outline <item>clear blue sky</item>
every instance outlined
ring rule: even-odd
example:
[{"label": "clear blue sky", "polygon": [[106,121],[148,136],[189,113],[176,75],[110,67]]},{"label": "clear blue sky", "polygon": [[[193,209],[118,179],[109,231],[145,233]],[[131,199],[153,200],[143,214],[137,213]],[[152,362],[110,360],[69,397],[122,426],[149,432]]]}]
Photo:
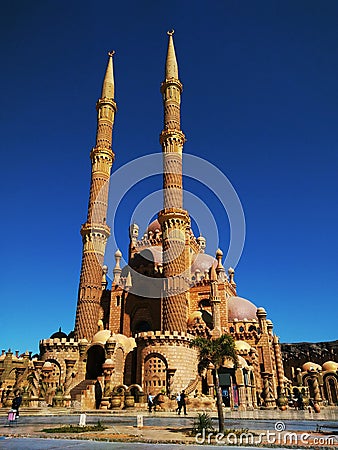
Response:
[{"label": "clear blue sky", "polygon": [[[161,151],[158,138],[162,125],[162,104],[158,86],[162,80],[168,29],[175,28],[175,42],[183,85],[182,127],[188,139],[184,151],[204,158],[221,169],[231,181],[241,200],[245,214],[247,229],[245,248],[236,270],[238,294],[265,308],[283,342],[337,340],[338,213],[337,209],[338,167],[338,2],[333,0],[233,1],[144,1],[140,2],[32,1],[2,1],[0,23],[1,68],[0,75],[1,97],[0,123],[1,167],[1,310],[0,347],[37,352],[39,339],[47,338],[61,326],[66,333],[73,329],[81,258],[80,226],[86,219],[90,174],[89,153],[95,141],[96,114],[95,103],[99,96],[108,50],[116,49],[115,66],[117,113],[114,132],[115,170],[127,162],[150,152]],[[126,210],[116,225],[120,248],[126,254],[128,232],[124,225],[130,220]],[[227,241],[228,228],[225,223],[222,243]]]}]

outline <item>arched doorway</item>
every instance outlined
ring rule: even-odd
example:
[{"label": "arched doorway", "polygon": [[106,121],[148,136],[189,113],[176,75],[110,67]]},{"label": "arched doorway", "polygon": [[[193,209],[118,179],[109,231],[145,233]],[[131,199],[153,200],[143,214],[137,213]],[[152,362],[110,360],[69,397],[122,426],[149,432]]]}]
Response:
[{"label": "arched doorway", "polygon": [[159,393],[164,390],[165,392],[167,389],[167,362],[163,356],[156,353],[152,353],[146,357],[144,365],[144,384],[145,390],[147,394],[151,393],[151,394],[155,395]]},{"label": "arched doorway", "polygon": [[87,355],[86,375],[86,379],[96,380],[98,376],[102,376],[103,372],[102,366],[105,361],[105,352],[102,347],[98,345],[94,345],[88,350]]}]

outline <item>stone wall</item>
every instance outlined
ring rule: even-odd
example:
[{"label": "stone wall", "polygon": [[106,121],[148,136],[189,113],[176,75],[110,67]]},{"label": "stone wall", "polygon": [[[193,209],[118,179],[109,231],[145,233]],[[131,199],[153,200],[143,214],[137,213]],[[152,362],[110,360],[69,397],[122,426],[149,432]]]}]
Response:
[{"label": "stone wall", "polygon": [[295,378],[297,368],[301,368],[303,364],[309,361],[320,365],[327,361],[334,361],[338,362],[338,340],[334,341],[313,343],[306,342],[294,343],[287,343],[281,344],[284,369],[286,377],[292,380]]}]

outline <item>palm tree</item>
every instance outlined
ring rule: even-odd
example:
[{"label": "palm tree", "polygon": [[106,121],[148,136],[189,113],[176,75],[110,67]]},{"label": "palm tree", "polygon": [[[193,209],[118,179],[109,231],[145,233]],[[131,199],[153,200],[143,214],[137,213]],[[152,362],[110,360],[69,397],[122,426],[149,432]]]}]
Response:
[{"label": "palm tree", "polygon": [[227,334],[224,334],[219,337],[214,339],[210,339],[202,337],[198,337],[192,340],[190,344],[191,347],[196,347],[199,352],[199,357],[200,367],[206,367],[211,363],[214,367],[214,381],[216,393],[216,399],[218,415],[219,429],[220,434],[224,432],[224,417],[222,405],[222,397],[219,382],[218,370],[222,365],[225,358],[231,360],[236,367],[237,361],[237,355],[235,349],[235,342],[232,336]]}]

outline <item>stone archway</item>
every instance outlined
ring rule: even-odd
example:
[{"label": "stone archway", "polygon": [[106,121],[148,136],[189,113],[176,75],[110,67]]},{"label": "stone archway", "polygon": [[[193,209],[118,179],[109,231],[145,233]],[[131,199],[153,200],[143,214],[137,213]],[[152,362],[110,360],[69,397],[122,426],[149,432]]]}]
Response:
[{"label": "stone archway", "polygon": [[338,382],[336,377],[332,374],[325,376],[325,382],[324,380],[326,393],[327,395],[327,399],[330,405],[337,405],[338,401]]},{"label": "stone archway", "polygon": [[87,352],[86,379],[95,380],[99,377],[103,375],[103,371],[102,366],[105,361],[105,352],[103,348],[99,345],[91,346]]}]

